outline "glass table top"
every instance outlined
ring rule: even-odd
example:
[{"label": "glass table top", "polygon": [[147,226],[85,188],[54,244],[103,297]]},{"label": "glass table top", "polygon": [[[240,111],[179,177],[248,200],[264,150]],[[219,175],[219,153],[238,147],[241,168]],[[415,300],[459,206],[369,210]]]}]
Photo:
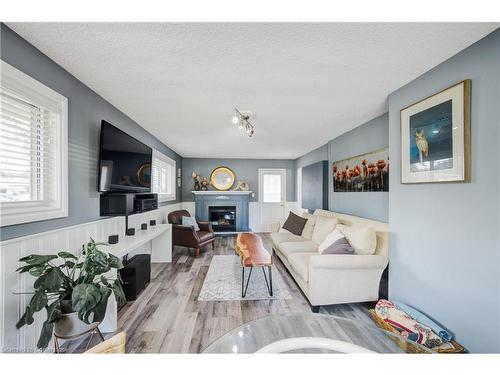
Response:
[{"label": "glass table top", "polygon": [[[248,322],[230,331],[219,338],[205,348],[201,353],[253,353],[276,341],[301,337],[331,339],[353,344],[377,353],[405,353],[393,340],[417,347],[424,352],[432,352],[428,348],[411,341],[407,341],[401,336],[381,329],[371,322],[360,319],[346,318],[334,315],[305,313],[287,313],[289,314],[271,315]],[[298,353],[336,353],[325,349],[302,349],[289,352]]]}]

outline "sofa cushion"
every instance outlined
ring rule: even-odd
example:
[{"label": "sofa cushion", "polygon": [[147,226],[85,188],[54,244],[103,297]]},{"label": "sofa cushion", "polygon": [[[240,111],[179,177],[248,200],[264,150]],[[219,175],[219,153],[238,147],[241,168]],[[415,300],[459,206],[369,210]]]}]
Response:
[{"label": "sofa cushion", "polygon": [[280,243],[287,242],[299,242],[308,241],[300,236],[295,235],[287,231],[282,231],[284,232],[275,232],[271,233],[271,238],[275,245],[279,245]]},{"label": "sofa cushion", "polygon": [[323,242],[327,235],[333,231],[338,222],[336,218],[321,216],[317,216],[313,231],[312,240],[319,245]]},{"label": "sofa cushion", "polygon": [[295,253],[318,253],[318,245],[312,241],[303,241],[301,242],[284,242],[279,245],[279,249],[285,256],[288,260],[289,255]]},{"label": "sofa cushion", "polygon": [[302,233],[302,237],[308,240],[312,240],[313,232],[316,221],[317,216],[305,212],[304,214],[303,212],[303,217],[307,219],[307,221],[303,229]]},{"label": "sofa cushion", "polygon": [[307,253],[296,253],[292,254],[287,258],[289,262],[290,266],[293,270],[303,281],[308,282],[309,274],[309,265],[310,257],[317,254],[317,252],[311,252]]},{"label": "sofa cushion", "polygon": [[343,232],[339,230],[338,226],[329,234],[328,234],[324,241],[319,245],[318,249],[319,253],[323,255],[332,254],[354,254],[354,250],[346,238]]},{"label": "sofa cushion", "polygon": [[282,225],[282,229],[285,229],[292,233],[296,235],[302,235],[303,229],[307,221],[307,219],[299,216],[295,214],[292,212],[290,212],[288,217],[284,224]]},{"label": "sofa cushion", "polygon": [[356,254],[361,255],[372,255],[375,253],[377,244],[376,233],[372,228],[365,226],[355,226],[353,227],[345,227],[343,231],[350,244],[354,249]]}]

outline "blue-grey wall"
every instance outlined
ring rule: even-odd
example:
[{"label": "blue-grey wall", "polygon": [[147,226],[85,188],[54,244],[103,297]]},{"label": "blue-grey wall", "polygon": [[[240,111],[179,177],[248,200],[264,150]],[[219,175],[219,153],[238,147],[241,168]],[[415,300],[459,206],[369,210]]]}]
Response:
[{"label": "blue-grey wall", "polygon": [[328,189],[329,201],[329,210],[387,222],[388,220],[388,204],[389,196],[387,192],[374,192],[352,193],[348,192],[336,193],[333,192],[333,179],[331,167],[333,162],[352,157],[383,148],[388,147],[389,143],[389,127],[388,112],[367,122],[346,133],[330,141],[326,144],[296,159],[296,168],[300,168],[322,160],[329,160],[329,185]]},{"label": "blue-grey wall", "polygon": [[295,163],[297,168],[301,168],[315,163],[324,160],[328,160],[328,145],[326,142],[325,144],[296,159]]},{"label": "blue-grey wall", "polygon": [[[328,144],[328,159],[331,167],[333,162],[356,156],[383,148],[388,147],[389,143],[389,129],[388,114],[386,113],[332,140]],[[329,209],[334,211],[386,222],[388,221],[388,211],[389,193],[385,192],[333,192],[333,177],[331,168],[329,168],[329,187],[330,195]],[[391,164],[391,174],[393,169]]]},{"label": "blue-grey wall", "polygon": [[[500,180],[500,151],[500,29],[389,95],[389,139],[391,163],[389,221],[391,230],[389,292],[390,298],[403,301],[427,313],[455,333],[458,341],[473,352],[500,352],[500,219]],[[471,135],[472,183],[441,183],[410,185],[401,185],[400,180],[400,110],[405,107],[467,78],[472,80]]]},{"label": "blue-grey wall", "polygon": [[[1,43],[1,59],[58,92],[68,98],[69,112],[69,145],[68,149],[69,163],[69,217],[10,226],[1,228],[0,233],[1,240],[32,234],[99,219],[99,195],[97,191],[97,165],[100,124],[102,119],[106,120],[136,138],[176,160],[178,167],[182,167],[182,158],[124,114],[118,110],[93,91],[3,24],[0,24]],[[180,202],[181,191],[178,189],[176,201],[171,203]]]},{"label": "blue-grey wall", "polygon": [[236,174],[236,180],[245,180],[249,185],[251,190],[255,192],[255,196],[251,197],[251,201],[258,201],[258,168],[285,168],[287,179],[286,183],[287,195],[287,201],[295,201],[295,186],[296,182],[295,171],[295,160],[244,159],[188,158],[183,158],[182,197],[182,201],[194,201],[194,197],[191,192],[193,189],[193,181],[190,174],[194,171],[203,177],[210,178],[210,174],[215,167],[224,166],[229,167]]}]

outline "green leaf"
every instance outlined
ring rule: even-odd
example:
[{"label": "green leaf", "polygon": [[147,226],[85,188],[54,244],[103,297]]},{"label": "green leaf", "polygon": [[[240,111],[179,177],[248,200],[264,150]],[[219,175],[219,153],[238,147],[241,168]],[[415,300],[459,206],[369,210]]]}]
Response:
[{"label": "green leaf", "polygon": [[39,255],[33,254],[19,259],[20,262],[24,262],[30,265],[37,265],[47,263],[51,260],[56,259],[58,255]]},{"label": "green leaf", "polygon": [[69,252],[65,251],[62,251],[58,253],[58,256],[65,259],[71,258],[69,259],[79,259],[76,256]]},{"label": "green leaf", "polygon": [[29,306],[31,311],[36,312],[41,310],[47,305],[48,301],[48,299],[46,293],[42,291],[38,290],[37,290],[31,299],[30,302]]},{"label": "green leaf", "polygon": [[20,319],[16,324],[16,328],[18,329],[25,325],[31,325],[34,321],[33,317],[33,313],[31,310],[30,306],[28,305],[26,308],[25,312]]},{"label": "green leaf", "polygon": [[16,269],[16,272],[22,273],[27,272],[34,267],[36,267],[36,265],[25,265],[27,266],[22,266]]},{"label": "green leaf", "polygon": [[48,345],[52,337],[53,330],[54,326],[54,323],[48,323],[46,320],[43,324],[39,339],[37,343],[37,348],[41,349],[45,349]]},{"label": "green leaf", "polygon": [[109,266],[112,268],[120,269],[124,267],[123,266],[121,259],[117,257],[112,254],[108,254],[109,258],[108,260],[109,262]]},{"label": "green leaf", "polygon": [[78,312],[79,319],[83,321],[88,324],[90,324],[88,319],[90,314],[102,299],[103,296],[99,288],[93,284],[79,284],[73,289],[72,298],[72,305],[74,310]]},{"label": "green leaf", "polygon": [[66,267],[72,269],[75,265],[75,263],[71,261],[67,261],[60,267]]},{"label": "green leaf", "polygon": [[112,289],[114,293],[116,301],[117,301],[118,305],[121,305],[127,302],[120,280],[115,280],[115,281],[112,286]]},{"label": "green leaf", "polygon": [[100,301],[92,311],[94,313],[93,316],[92,322],[99,322],[104,320],[105,314],[109,297],[111,294],[111,290],[107,288],[101,288],[101,291],[102,297]]},{"label": "green leaf", "polygon": [[46,307],[47,313],[47,323],[54,323],[60,319],[62,315],[61,311],[60,302],[61,301],[57,300]]},{"label": "green leaf", "polygon": [[64,278],[64,275],[58,267],[51,267],[46,273],[42,275],[35,281],[34,286],[35,289],[39,289],[41,288],[49,292],[58,292],[61,286],[62,282]]},{"label": "green leaf", "polygon": [[58,292],[61,286],[64,276],[60,270],[59,268],[51,268],[46,274],[42,276],[44,279],[42,285],[47,291],[52,292]]},{"label": "green leaf", "polygon": [[42,275],[45,271],[47,267],[45,264],[41,264],[43,265],[34,266],[30,266],[29,273],[33,276],[38,277]]}]

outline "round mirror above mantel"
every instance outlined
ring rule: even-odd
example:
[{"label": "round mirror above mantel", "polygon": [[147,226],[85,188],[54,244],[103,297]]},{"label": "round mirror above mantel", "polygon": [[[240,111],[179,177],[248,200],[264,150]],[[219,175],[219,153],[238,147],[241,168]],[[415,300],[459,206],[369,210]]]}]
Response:
[{"label": "round mirror above mantel", "polygon": [[235,179],[235,174],[230,168],[221,166],[216,168],[211,172],[210,179],[210,183],[216,190],[221,191],[226,191],[230,189],[234,185]]}]

